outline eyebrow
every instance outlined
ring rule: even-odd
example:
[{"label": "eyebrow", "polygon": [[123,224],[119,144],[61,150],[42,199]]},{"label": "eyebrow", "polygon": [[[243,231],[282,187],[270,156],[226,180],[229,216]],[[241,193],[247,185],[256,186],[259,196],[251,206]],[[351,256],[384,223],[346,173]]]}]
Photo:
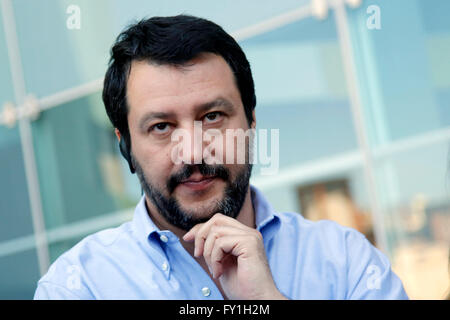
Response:
[{"label": "eyebrow", "polygon": [[[233,104],[228,100],[224,98],[219,98],[209,102],[200,105],[195,108],[195,113],[203,113],[208,111],[216,107],[222,107],[225,112],[231,113],[234,109]],[[145,130],[145,125],[149,122],[155,119],[160,119],[164,120],[176,117],[174,112],[151,112],[146,114],[145,114],[139,122],[139,127],[141,130]]]}]

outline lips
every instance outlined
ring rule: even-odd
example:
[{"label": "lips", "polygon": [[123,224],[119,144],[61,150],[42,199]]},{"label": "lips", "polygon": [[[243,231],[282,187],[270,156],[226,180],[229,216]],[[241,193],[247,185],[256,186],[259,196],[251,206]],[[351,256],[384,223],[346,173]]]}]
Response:
[{"label": "lips", "polygon": [[180,184],[182,190],[188,190],[188,192],[196,192],[205,191],[210,188],[217,177],[218,176],[204,176],[200,174],[194,174],[189,178],[185,180],[183,180]]},{"label": "lips", "polygon": [[185,180],[181,181],[181,183],[197,183],[201,182],[205,180],[209,180],[214,178],[217,176],[204,176],[200,174],[194,174],[189,178]]}]

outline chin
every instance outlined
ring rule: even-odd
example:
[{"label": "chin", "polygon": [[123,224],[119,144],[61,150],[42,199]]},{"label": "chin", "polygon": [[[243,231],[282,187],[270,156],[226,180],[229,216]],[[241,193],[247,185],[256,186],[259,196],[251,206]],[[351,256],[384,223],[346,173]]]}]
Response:
[{"label": "chin", "polygon": [[199,203],[195,204],[195,203],[188,205],[181,203],[181,209],[186,212],[190,214],[193,218],[198,219],[206,219],[210,218],[215,214],[219,212],[218,209],[218,205],[217,205],[220,200],[220,199],[214,200],[216,199],[212,199],[209,201],[203,201],[200,205]]}]

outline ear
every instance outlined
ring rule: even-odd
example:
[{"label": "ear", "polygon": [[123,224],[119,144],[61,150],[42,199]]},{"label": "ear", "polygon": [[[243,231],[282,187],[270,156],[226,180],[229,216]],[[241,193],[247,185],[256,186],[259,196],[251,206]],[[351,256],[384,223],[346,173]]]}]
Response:
[{"label": "ear", "polygon": [[256,125],[256,121],[255,108],[252,112],[252,119],[251,128],[254,129],[255,129]]},{"label": "ear", "polygon": [[121,138],[121,136],[120,132],[116,127],[115,129],[115,133],[119,142],[120,142]]}]

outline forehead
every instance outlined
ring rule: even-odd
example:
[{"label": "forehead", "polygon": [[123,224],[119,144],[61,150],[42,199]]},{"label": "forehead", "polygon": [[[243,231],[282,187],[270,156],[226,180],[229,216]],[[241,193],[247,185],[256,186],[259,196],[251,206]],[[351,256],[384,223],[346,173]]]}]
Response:
[{"label": "forehead", "polygon": [[145,61],[133,61],[131,67],[127,87],[127,101],[129,108],[129,114],[150,109],[157,109],[160,111],[169,111],[164,109],[176,107],[179,111],[181,106],[188,107],[189,105],[202,104],[214,99],[218,96],[220,96],[235,102],[240,99],[240,95],[236,85],[234,76],[230,67],[222,57],[214,54],[203,54],[180,66],[176,66],[164,64],[156,64]]}]

